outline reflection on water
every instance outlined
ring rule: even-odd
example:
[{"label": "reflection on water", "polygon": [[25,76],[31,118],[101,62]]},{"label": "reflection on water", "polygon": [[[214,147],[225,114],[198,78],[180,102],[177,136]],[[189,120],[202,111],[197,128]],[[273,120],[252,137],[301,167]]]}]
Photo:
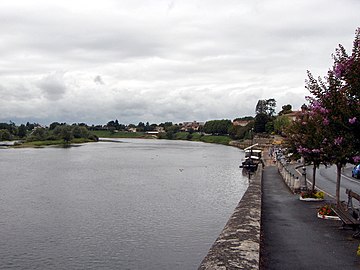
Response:
[{"label": "reflection on water", "polygon": [[235,148],[192,142],[127,139],[124,143],[104,142],[94,143],[72,148],[18,149],[0,149],[0,169],[2,175],[0,179],[0,269],[196,269],[202,259],[222,229],[247,187],[247,179],[243,177],[239,168],[242,152]]}]

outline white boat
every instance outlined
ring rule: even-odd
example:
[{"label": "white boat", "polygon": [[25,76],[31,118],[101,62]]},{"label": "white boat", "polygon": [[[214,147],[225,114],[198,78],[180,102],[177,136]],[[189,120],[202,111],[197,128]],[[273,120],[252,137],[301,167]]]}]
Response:
[{"label": "white boat", "polygon": [[240,166],[240,168],[248,169],[252,170],[256,170],[258,166],[258,165],[261,161],[261,157],[262,151],[258,149],[255,149],[255,147],[259,144],[254,144],[244,149],[245,153],[245,158],[244,160]]}]

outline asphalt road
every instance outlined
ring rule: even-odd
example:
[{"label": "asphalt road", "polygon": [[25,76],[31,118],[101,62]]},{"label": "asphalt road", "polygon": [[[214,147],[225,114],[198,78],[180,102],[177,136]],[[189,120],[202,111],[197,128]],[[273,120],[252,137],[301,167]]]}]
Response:
[{"label": "asphalt road", "polygon": [[[336,189],[336,166],[331,166],[327,168],[323,165],[317,170],[316,179],[316,186],[317,186],[333,197],[335,197]],[[351,176],[351,171],[354,165],[347,165],[342,172],[341,181],[340,199],[345,201],[347,200],[347,196],[345,192],[346,188],[350,189],[356,193],[360,194],[360,179],[356,179]],[[312,181],[312,168],[310,165],[307,169],[307,179]]]}]

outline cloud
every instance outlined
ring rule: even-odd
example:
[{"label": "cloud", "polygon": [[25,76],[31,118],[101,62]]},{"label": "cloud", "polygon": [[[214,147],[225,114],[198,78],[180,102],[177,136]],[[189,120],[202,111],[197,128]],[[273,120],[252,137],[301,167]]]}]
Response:
[{"label": "cloud", "polygon": [[97,84],[104,85],[104,83],[102,77],[99,75],[98,75],[94,78],[94,82]]},{"label": "cloud", "polygon": [[37,86],[41,89],[44,96],[46,98],[53,101],[54,100],[58,100],[62,98],[66,93],[66,86],[64,80],[64,73],[56,72],[45,76],[38,81]]},{"label": "cloud", "polygon": [[278,107],[290,103],[296,109],[304,103],[306,70],[311,70],[314,75],[325,75],[332,62],[331,55],[338,43],[342,43],[350,51],[356,27],[360,26],[359,12],[360,2],[352,0],[341,2],[333,0],[325,1],[296,0],[289,2],[278,0],[237,1],[233,0],[222,2],[213,0],[177,1],[110,0],[96,1],[76,1],[15,0],[0,2],[0,32],[2,39],[0,46],[0,106],[2,110],[0,121],[12,119],[35,119],[46,124],[53,121],[82,122],[101,124],[115,118],[125,123],[198,120],[203,121],[219,118],[234,118],[245,115],[254,115],[256,100],[274,97],[278,102]]}]

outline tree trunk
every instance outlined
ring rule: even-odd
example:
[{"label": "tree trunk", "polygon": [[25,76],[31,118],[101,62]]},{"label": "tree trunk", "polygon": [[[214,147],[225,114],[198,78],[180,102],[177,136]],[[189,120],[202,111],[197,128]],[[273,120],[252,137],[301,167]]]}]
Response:
[{"label": "tree trunk", "polygon": [[312,183],[312,192],[313,194],[315,189],[315,185],[316,171],[316,166],[314,163],[313,168]]},{"label": "tree trunk", "polygon": [[339,208],[340,206],[340,188],[341,174],[341,170],[342,166],[339,162],[337,165],[336,163],[337,168],[337,172],[336,187],[336,203]]}]

